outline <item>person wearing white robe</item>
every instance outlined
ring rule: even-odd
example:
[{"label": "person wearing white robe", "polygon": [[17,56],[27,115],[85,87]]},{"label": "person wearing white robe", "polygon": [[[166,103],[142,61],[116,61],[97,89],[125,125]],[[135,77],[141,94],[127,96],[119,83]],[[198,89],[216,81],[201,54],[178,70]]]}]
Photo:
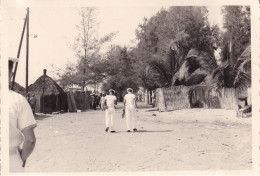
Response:
[{"label": "person wearing white robe", "polygon": [[[35,139],[34,129],[37,125],[35,120],[31,109],[29,104],[25,98],[21,95],[9,89],[8,97],[9,111],[9,173],[20,173],[24,172],[25,162],[32,152],[35,146],[36,138]],[[11,83],[12,71],[14,61],[14,58],[9,58],[9,84]]]},{"label": "person wearing white robe", "polygon": [[127,89],[127,93],[124,97],[124,104],[125,112],[126,122],[127,132],[131,132],[131,128],[133,131],[137,131],[136,126],[136,114],[137,110],[136,97],[133,93],[133,90],[130,88]]},{"label": "person wearing white robe", "polygon": [[106,111],[105,112],[106,130],[105,128],[106,133],[110,128],[112,134],[113,133],[116,132],[114,128],[114,118],[115,110],[115,106],[117,99],[115,95],[114,94],[114,90],[110,89],[109,91],[109,95],[106,95],[105,98]]}]

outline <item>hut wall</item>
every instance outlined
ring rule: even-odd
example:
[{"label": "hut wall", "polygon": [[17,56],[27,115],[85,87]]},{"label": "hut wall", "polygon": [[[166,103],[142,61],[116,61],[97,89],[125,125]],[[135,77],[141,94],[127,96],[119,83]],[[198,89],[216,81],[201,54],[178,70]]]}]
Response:
[{"label": "hut wall", "polygon": [[230,110],[236,110],[237,112],[238,108],[238,95],[236,90],[232,88],[223,88],[220,90],[220,94],[222,95],[219,96],[220,104],[221,107],[219,108]]},{"label": "hut wall", "polygon": [[74,95],[71,91],[67,91],[69,92],[66,92],[68,105],[68,111],[71,112],[77,112],[77,107]]},{"label": "hut wall", "polygon": [[41,109],[40,104],[41,106],[40,98],[41,100],[41,95],[39,94],[35,94],[36,100],[35,113],[41,113]]},{"label": "hut wall", "polygon": [[90,109],[91,105],[90,107],[91,101],[91,97],[89,92],[85,92],[85,97],[86,101],[85,99],[86,105],[86,109]]},{"label": "hut wall", "polygon": [[189,97],[191,108],[221,108],[220,99],[219,94],[213,89],[211,89],[206,86],[192,86],[190,89],[189,93]]},{"label": "hut wall", "polygon": [[156,96],[155,94],[155,102],[156,100],[155,107],[156,105],[159,110],[160,111],[166,111],[167,109],[166,103],[165,99],[164,92],[163,88],[158,88],[155,92]]},{"label": "hut wall", "polygon": [[70,92],[66,92],[67,96],[69,112],[76,112],[78,110],[85,110],[90,109],[91,100],[91,96],[90,96],[89,92],[81,92],[77,91],[73,93],[74,92],[68,91]]},{"label": "hut wall", "polygon": [[36,100],[36,104],[35,111],[37,113],[50,113],[54,112],[59,111],[67,112],[68,110],[66,96],[66,94],[50,95],[45,95],[44,98],[44,105],[41,96],[42,98],[42,93],[35,93]]},{"label": "hut wall", "polygon": [[238,98],[236,90],[232,88],[223,88],[217,91],[215,89],[211,89],[206,86],[193,86],[189,87],[185,86],[174,86],[170,88],[166,88],[158,89],[156,91],[156,104],[159,109],[163,107],[163,99],[165,102],[165,106],[167,110],[189,109],[190,108],[218,108],[230,110],[238,110]]},{"label": "hut wall", "polygon": [[[166,103],[167,110],[172,110],[185,109],[190,108],[189,98],[188,97],[189,87],[185,86],[173,86],[175,87],[167,88],[162,88],[163,95]],[[156,95],[160,96],[162,95],[158,94]]]},{"label": "hut wall", "polygon": [[90,109],[90,97],[91,96],[85,95],[89,93],[77,92],[75,92],[74,95],[75,100],[77,108],[77,109],[81,110],[85,110]]}]

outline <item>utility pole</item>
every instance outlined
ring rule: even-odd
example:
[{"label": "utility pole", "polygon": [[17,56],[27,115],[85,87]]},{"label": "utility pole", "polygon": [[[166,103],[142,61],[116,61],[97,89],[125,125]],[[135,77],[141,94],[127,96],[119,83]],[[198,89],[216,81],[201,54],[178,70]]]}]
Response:
[{"label": "utility pole", "polygon": [[29,55],[29,7],[27,7],[27,29],[26,44],[26,93],[28,93],[28,69]]},{"label": "utility pole", "polygon": [[[23,40],[25,29],[27,21],[27,13],[26,15],[23,28],[22,32],[19,46],[17,56],[18,59],[20,57],[20,53]],[[16,62],[14,72],[12,83],[11,90],[13,90],[14,86],[15,79],[18,66],[18,62]]]}]

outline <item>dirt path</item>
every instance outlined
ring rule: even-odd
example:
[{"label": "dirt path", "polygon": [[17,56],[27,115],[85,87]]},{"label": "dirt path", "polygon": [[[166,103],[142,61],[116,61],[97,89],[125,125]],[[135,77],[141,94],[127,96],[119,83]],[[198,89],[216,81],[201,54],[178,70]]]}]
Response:
[{"label": "dirt path", "polygon": [[38,126],[35,131],[37,138],[37,145],[34,152],[27,162],[27,172],[107,172],[130,171],[168,171],[191,170],[246,170],[251,169],[252,165],[251,138],[251,119],[236,119],[234,111],[220,110],[192,109],[160,113],[151,111],[147,113],[147,109],[139,110],[137,124],[139,132],[126,133],[126,127],[125,120],[121,118],[122,109],[117,109],[115,121],[117,133],[105,133],[104,112],[99,110],[79,113],[70,113],[55,115],[38,121]]}]

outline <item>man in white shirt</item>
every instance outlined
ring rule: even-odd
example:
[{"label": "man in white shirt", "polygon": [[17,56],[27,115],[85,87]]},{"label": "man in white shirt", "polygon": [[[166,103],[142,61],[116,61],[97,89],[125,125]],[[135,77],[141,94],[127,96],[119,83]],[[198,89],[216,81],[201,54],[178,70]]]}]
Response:
[{"label": "man in white shirt", "polygon": [[129,88],[127,89],[127,93],[124,97],[124,104],[126,120],[127,132],[130,132],[132,128],[134,130],[132,131],[137,131],[135,124],[137,108],[136,100],[136,96],[133,93],[133,89]]},{"label": "man in white shirt", "polygon": [[[9,98],[8,102],[9,106],[9,166],[10,172],[24,172],[25,162],[32,152],[35,146],[36,138],[35,139],[34,129],[37,125],[35,120],[31,109],[29,104],[25,98],[21,95],[9,89]],[[11,82],[13,65],[18,59],[13,58],[9,58],[9,85]],[[19,147],[23,142],[22,148]]]},{"label": "man in white shirt", "polygon": [[117,101],[117,99],[115,95],[114,94],[114,90],[110,89],[109,91],[109,95],[106,95],[105,98],[106,111],[105,112],[106,130],[105,128],[106,133],[109,129],[110,127],[111,133],[113,133],[115,132],[114,125],[114,119],[115,109],[115,105]]}]

